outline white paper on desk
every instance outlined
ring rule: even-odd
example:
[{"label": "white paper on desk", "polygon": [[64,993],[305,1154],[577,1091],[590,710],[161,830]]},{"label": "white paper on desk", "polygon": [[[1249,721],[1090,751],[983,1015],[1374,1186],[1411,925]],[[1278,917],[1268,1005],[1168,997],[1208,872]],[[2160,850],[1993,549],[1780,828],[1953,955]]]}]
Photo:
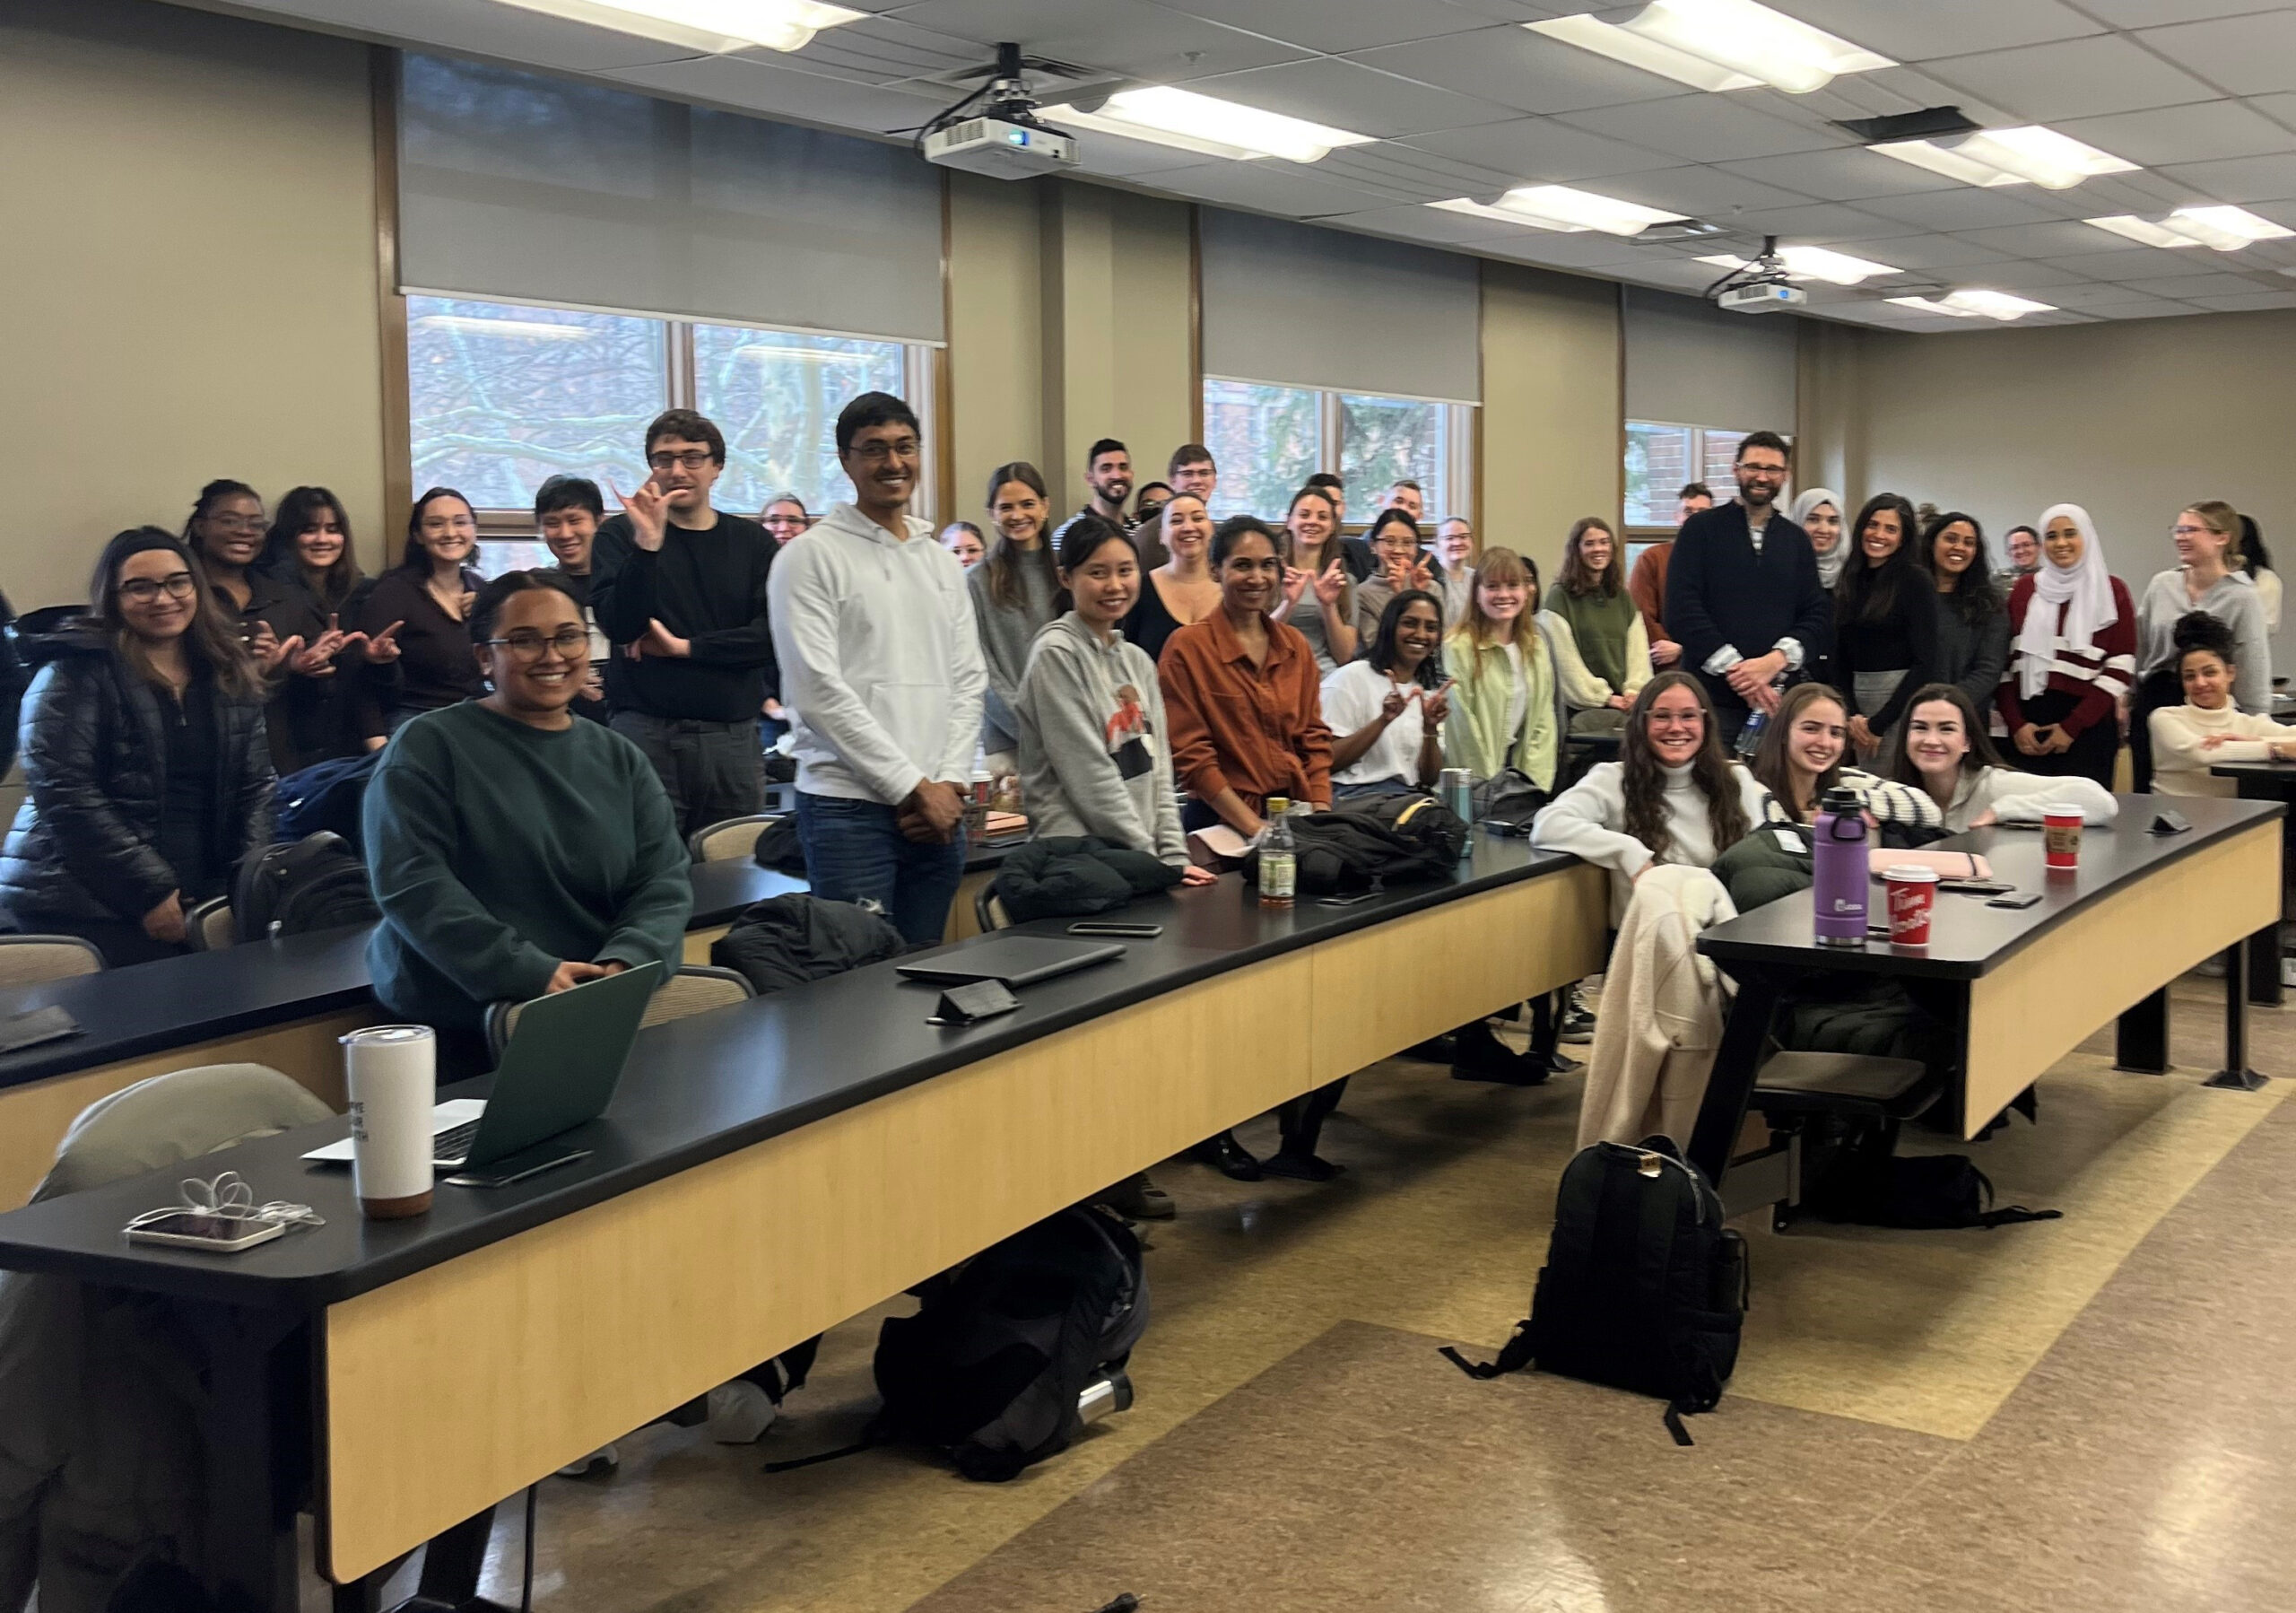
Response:
[{"label": "white paper on desk", "polygon": [[1249,852],[1250,841],[1231,827],[1221,823],[1191,832],[1188,837],[1191,859],[1198,865],[1215,868],[1242,861]]},{"label": "white paper on desk", "polygon": [[[432,1116],[433,1136],[479,1118],[483,1112],[486,1102],[482,1099],[456,1099],[442,1102],[434,1106]],[[300,1157],[311,1162],[349,1164],[354,1158],[354,1139],[346,1138],[339,1141],[306,1153]]]}]

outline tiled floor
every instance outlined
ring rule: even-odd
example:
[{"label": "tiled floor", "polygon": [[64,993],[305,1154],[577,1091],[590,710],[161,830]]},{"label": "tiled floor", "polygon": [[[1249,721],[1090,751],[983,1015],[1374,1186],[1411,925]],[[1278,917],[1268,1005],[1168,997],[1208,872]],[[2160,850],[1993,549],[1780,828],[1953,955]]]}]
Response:
[{"label": "tiled floor", "polygon": [[[2296,1242],[2283,1228],[2296,1133],[2280,1082],[2258,1095],[2206,1092],[2219,987],[2194,981],[2181,993],[2175,1077],[2113,1075],[2094,1042],[2043,1082],[2041,1119],[1972,1149],[2007,1199],[2064,1208],[2066,1220],[1994,1231],[1921,1234],[1826,1227],[1755,1236],[1756,1304],[1733,1392],[1683,1452],[1665,1435],[1654,1403],[1539,1374],[1479,1384],[1434,1354],[1442,1340],[1495,1346],[1523,1311],[1576,1116],[1576,1079],[1526,1092],[1459,1085],[1429,1066],[1394,1062],[1359,1077],[1325,1147],[1352,1170],[1333,1185],[1232,1184],[1193,1164],[1165,1168],[1183,1217],[1152,1232],[1155,1324],[1134,1363],[1140,1403],[1010,1486],[970,1486],[918,1454],[889,1450],[774,1477],[761,1463],[844,1442],[869,1415],[874,1315],[835,1330],[814,1380],[759,1448],[730,1451],[669,1428],[634,1435],[613,1477],[544,1485],[535,1605],[590,1613],[1086,1612],[1130,1590],[1147,1611],[1430,1608],[1629,1612],[1856,1607],[1859,1611],[2281,1609],[2296,1604],[2296,1417],[2281,1370],[2296,1334]],[[2296,1075],[2296,1009],[2256,1016],[2257,1067]],[[490,1591],[516,1602],[517,1527],[510,1521]]]}]

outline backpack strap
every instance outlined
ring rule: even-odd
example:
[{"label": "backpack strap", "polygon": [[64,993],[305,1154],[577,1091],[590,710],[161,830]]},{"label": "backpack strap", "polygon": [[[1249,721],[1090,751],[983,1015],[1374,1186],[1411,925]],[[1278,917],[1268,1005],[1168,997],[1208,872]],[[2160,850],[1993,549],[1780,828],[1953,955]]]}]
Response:
[{"label": "backpack strap", "polygon": [[1492,1363],[1471,1363],[1456,1347],[1446,1346],[1439,1348],[1439,1353],[1472,1378],[1486,1381],[1518,1371],[1530,1363],[1534,1354],[1530,1320],[1518,1323],[1516,1331]]}]

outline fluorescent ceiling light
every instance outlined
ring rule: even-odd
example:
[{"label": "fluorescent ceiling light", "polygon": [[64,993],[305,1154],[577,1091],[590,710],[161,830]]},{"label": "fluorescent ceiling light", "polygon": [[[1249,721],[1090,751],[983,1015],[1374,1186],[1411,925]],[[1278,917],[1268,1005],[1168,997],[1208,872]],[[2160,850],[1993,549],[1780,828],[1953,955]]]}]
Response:
[{"label": "fluorescent ceiling light", "polygon": [[1046,119],[1205,153],[1242,160],[1270,156],[1301,163],[1318,162],[1335,148],[1370,143],[1375,138],[1168,86],[1127,90],[1113,95],[1098,112],[1086,113],[1066,104],[1043,108],[1039,115]]},{"label": "fluorescent ceiling light", "polygon": [[803,49],[818,31],[859,20],[867,13],[816,0],[502,0],[520,8],[717,55],[760,47],[785,52]]},{"label": "fluorescent ceiling light", "polygon": [[2139,166],[2039,125],[1975,132],[1948,145],[1923,140],[1876,144],[1867,149],[1971,185],[1987,187],[2031,183],[2052,189],[2067,189],[2096,175],[2137,171]]},{"label": "fluorescent ceiling light", "polygon": [[1564,186],[1544,185],[1515,188],[1506,193],[1496,205],[1483,205],[1464,198],[1430,204],[1438,208],[1564,232],[1594,230],[1622,236],[1634,236],[1655,224],[1681,221],[1683,215]]},{"label": "fluorescent ceiling light", "polygon": [[[1787,246],[1778,250],[1792,280],[1817,279],[1840,285],[1854,285],[1873,275],[1901,273],[1898,268],[1813,246]],[[1735,270],[1747,266],[1748,260],[1727,254],[1698,257],[1697,262]]]},{"label": "fluorescent ceiling light", "polygon": [[2091,225],[2150,246],[2172,249],[2205,246],[2221,252],[2237,251],[2258,240],[2289,238],[2296,232],[2237,206],[2212,205],[2180,208],[2155,223],[2130,214],[2086,219]]},{"label": "fluorescent ceiling light", "polygon": [[1653,0],[1639,13],[1618,26],[1591,17],[1576,16],[1526,24],[1529,29],[1703,90],[1722,91],[1768,84],[1790,93],[1805,93],[1823,87],[1839,74],[1891,66],[1895,63],[1752,0]]},{"label": "fluorescent ceiling light", "polygon": [[1762,81],[1717,65],[1589,15],[1581,14],[1523,24],[1532,31],[1705,91],[1718,92],[1757,87]]},{"label": "fluorescent ceiling light", "polygon": [[1916,309],[1925,312],[1959,318],[1986,317],[2003,321],[2013,321],[2029,313],[2056,310],[2054,306],[1994,291],[1993,290],[1955,290],[1941,300],[1909,296],[1885,299],[1892,304]]},{"label": "fluorescent ceiling light", "polygon": [[590,339],[597,333],[592,328],[578,325],[445,314],[428,314],[413,320],[413,328],[427,328],[503,338],[555,341],[581,341]]}]

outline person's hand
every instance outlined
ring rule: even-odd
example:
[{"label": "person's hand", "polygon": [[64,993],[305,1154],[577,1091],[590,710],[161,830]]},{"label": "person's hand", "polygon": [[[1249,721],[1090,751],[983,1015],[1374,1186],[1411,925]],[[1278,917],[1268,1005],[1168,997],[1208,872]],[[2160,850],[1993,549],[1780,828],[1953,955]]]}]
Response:
[{"label": "person's hand", "polygon": [[595,665],[587,673],[584,684],[578,693],[581,698],[594,702],[602,702],[605,697],[603,678]]},{"label": "person's hand", "polygon": [[2069,751],[2074,738],[2061,723],[2053,726],[2048,749],[2053,754],[2062,754]]},{"label": "person's hand", "polygon": [[1409,703],[1409,695],[1402,689],[1392,685],[1383,701],[1378,720],[1383,728],[1391,724],[1403,715]]},{"label": "person's hand", "polygon": [[300,676],[317,677],[332,676],[335,673],[335,658],[354,641],[363,643],[364,634],[346,634],[340,629],[338,617],[330,615],[326,631],[285,659],[290,670]]},{"label": "person's hand", "polygon": [[1406,580],[1409,588],[1432,592],[1438,591],[1432,567],[1423,554],[1412,562]]},{"label": "person's hand", "polygon": [[1989,806],[1970,819],[1970,827],[1973,829],[1996,825],[1998,822],[1997,814],[1995,808]]},{"label": "person's hand", "polygon": [[1848,726],[1849,738],[1860,752],[1869,752],[1876,748],[1878,742],[1866,719],[1860,714],[1850,717]]},{"label": "person's hand", "polygon": [[1663,667],[1674,665],[1680,658],[1681,648],[1678,643],[1662,639],[1652,642],[1649,647],[1650,658],[1654,665]]},{"label": "person's hand", "polygon": [[2228,742],[2230,736],[2213,734],[2204,737],[2199,743],[2199,747],[2205,751],[2212,751],[2220,747]]},{"label": "person's hand", "polygon": [[1781,703],[1780,691],[1771,683],[1766,679],[1755,684],[1747,696],[1750,705],[1769,716],[1775,716]]},{"label": "person's hand", "polygon": [[1653,868],[1657,866],[1655,860],[1647,864],[1630,876],[1630,884],[1639,884],[1639,879]]},{"label": "person's hand", "polygon": [[1723,676],[1726,684],[1743,699],[1752,702],[1754,690],[1767,680],[1756,677],[1752,670],[1752,663],[1743,659],[1726,669]]},{"label": "person's hand", "polygon": [[1634,703],[1634,698],[1623,693],[1614,693],[1606,700],[1605,704],[1607,708],[1625,711],[1631,711]]},{"label": "person's hand", "polygon": [[562,992],[592,980],[601,978],[614,971],[613,966],[567,959],[557,965],[544,989],[546,995]]},{"label": "person's hand", "polygon": [[258,668],[266,674],[275,669],[286,658],[302,647],[303,641],[300,635],[295,635],[283,641],[278,640],[268,623],[258,622],[252,627],[246,641],[248,650]]},{"label": "person's hand", "polygon": [[1182,887],[1197,887],[1209,886],[1218,883],[1218,875],[1212,869],[1190,863],[1182,869],[1181,883]]},{"label": "person's hand", "polygon": [[173,891],[144,915],[141,921],[141,929],[152,940],[172,945],[181,945],[187,938],[187,929],[180,891]]},{"label": "person's hand", "polygon": [[899,824],[905,837],[915,842],[950,844],[963,816],[963,796],[955,784],[921,780],[900,806]]},{"label": "person's hand", "polygon": [[2045,753],[2038,739],[2038,729],[2035,724],[2027,723],[2019,727],[2012,736],[2013,744],[2021,754],[2030,756],[2038,756]]},{"label": "person's hand", "polygon": [[764,717],[775,720],[782,720],[785,717],[785,710],[781,702],[775,697],[769,696],[764,699],[761,707],[761,712]]},{"label": "person's hand", "polygon": [[1442,685],[1423,694],[1422,700],[1422,722],[1425,733],[1430,736],[1437,735],[1448,717],[1449,690],[1454,686],[1456,680],[1448,677]]},{"label": "person's hand", "polygon": [[647,552],[659,552],[665,541],[667,498],[650,476],[629,494],[622,494],[610,480],[608,485],[615,493],[631,521],[633,539],[637,547]]},{"label": "person's hand", "polygon": [[644,653],[671,658],[684,658],[691,655],[691,641],[673,634],[658,618],[649,618],[647,632],[632,649],[642,649]]},{"label": "person's hand", "polygon": [[1313,580],[1314,593],[1321,606],[1336,608],[1344,595],[1347,580],[1346,574],[1340,562],[1335,559]]},{"label": "person's hand", "polygon": [[379,633],[364,637],[361,648],[365,660],[370,664],[386,664],[399,659],[402,652],[396,635],[404,623],[403,619],[394,623]]},{"label": "person's hand", "polygon": [[1308,589],[1312,579],[1309,573],[1304,570],[1287,565],[1283,568],[1283,601],[1287,608],[1296,606]]}]

